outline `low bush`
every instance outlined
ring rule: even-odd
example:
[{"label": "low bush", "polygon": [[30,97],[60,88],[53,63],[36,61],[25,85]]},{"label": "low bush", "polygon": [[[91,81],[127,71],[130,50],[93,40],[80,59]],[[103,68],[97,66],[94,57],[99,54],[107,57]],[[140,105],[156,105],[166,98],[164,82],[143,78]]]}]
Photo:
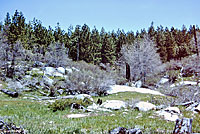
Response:
[{"label": "low bush", "polygon": [[[53,103],[48,105],[49,108],[55,112],[55,111],[60,110],[61,110],[61,111],[66,109],[67,108],[71,108],[72,105],[76,105],[78,108],[82,107],[86,107],[92,104],[92,101],[90,99],[86,98],[83,100],[79,99],[81,100],[79,100],[75,98],[73,99],[65,99],[57,100]],[[75,108],[74,106],[73,108]]]},{"label": "low bush", "polygon": [[82,61],[80,62],[72,62],[71,67],[72,68],[76,68],[76,70],[72,73],[68,75],[68,79],[64,82],[66,86],[66,88],[70,90],[70,92],[86,93],[87,94],[95,93],[99,95],[100,95],[104,94],[106,90],[109,86],[114,84],[123,83],[124,79],[118,75],[117,74],[116,72],[112,71],[108,72],[104,70],[101,70],[98,66],[86,63],[87,62]]}]

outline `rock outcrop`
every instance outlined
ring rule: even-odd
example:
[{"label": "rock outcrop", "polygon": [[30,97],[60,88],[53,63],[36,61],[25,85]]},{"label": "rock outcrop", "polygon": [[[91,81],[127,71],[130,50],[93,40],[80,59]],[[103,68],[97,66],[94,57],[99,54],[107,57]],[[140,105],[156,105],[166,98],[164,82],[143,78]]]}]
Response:
[{"label": "rock outcrop", "polygon": [[147,102],[141,101],[137,103],[136,103],[134,108],[139,110],[140,111],[146,112],[147,111],[151,110],[156,109],[156,106],[154,104]]},{"label": "rock outcrop", "polygon": [[178,107],[168,107],[164,109],[156,112],[156,115],[161,117],[166,120],[171,121],[175,121],[180,118],[178,117],[181,116],[181,113]]}]

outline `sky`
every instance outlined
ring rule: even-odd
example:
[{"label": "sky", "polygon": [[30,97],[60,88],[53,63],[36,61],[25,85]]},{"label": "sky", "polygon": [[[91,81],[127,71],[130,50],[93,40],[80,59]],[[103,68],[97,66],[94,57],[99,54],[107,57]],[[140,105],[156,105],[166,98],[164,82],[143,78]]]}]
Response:
[{"label": "sky", "polygon": [[39,20],[41,20],[42,24],[47,27],[50,25],[54,29],[58,22],[63,30],[67,31],[67,30],[71,24],[74,28],[77,25],[81,25],[86,24],[92,29],[95,27],[100,30],[103,26],[107,32],[112,30],[117,31],[118,29],[122,29],[126,32],[131,31],[136,32],[137,30],[139,31],[145,27],[146,31],[153,21],[155,27],[162,25],[164,27],[173,27],[181,29],[183,24],[184,24],[188,29],[190,25],[200,25],[200,17],[199,10],[200,0],[0,0],[0,22],[3,22],[8,11],[12,16],[16,10],[21,11],[24,15],[27,22],[32,21],[34,17]]}]

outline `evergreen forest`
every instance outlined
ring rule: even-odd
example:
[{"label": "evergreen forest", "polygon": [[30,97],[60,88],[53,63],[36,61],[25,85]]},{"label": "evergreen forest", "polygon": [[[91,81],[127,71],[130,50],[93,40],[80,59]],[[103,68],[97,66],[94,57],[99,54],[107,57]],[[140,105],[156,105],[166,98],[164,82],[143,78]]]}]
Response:
[{"label": "evergreen forest", "polygon": [[86,24],[82,25],[84,26],[76,25],[75,27],[71,26],[67,29],[62,29],[58,22],[55,28],[43,26],[41,21],[34,18],[33,20],[28,22],[22,12],[16,10],[13,16],[8,13],[7,14],[4,21],[0,23],[1,38],[3,38],[5,43],[9,44],[13,44],[17,42],[21,43],[25,49],[39,52],[40,54],[44,54],[50,44],[54,43],[58,43],[64,46],[67,50],[69,58],[73,59],[74,61],[78,61],[82,60],[88,63],[91,63],[97,65],[101,63],[107,63],[114,64],[120,57],[120,52],[123,45],[128,44],[134,44],[134,41],[142,39],[144,35],[148,35],[155,43],[159,54],[163,63],[167,62],[173,59],[176,60],[189,56],[198,52],[195,46],[194,39],[194,34],[200,32],[199,26],[191,25],[188,30],[184,24],[180,30],[174,27],[164,27],[161,25],[157,27],[154,27],[153,21],[148,29],[142,29],[139,31],[133,32],[131,28],[130,31],[125,33],[124,30],[110,31],[107,32],[103,27],[100,31],[95,27],[91,28]]}]

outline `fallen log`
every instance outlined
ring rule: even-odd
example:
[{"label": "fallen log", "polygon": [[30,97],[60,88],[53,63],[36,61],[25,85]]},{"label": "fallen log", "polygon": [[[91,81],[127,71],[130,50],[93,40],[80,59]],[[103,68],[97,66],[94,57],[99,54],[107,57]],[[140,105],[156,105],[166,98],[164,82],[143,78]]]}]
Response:
[{"label": "fallen log", "polygon": [[18,93],[18,92],[7,90],[9,89],[1,89],[2,92],[12,97],[17,98],[19,94]]}]

